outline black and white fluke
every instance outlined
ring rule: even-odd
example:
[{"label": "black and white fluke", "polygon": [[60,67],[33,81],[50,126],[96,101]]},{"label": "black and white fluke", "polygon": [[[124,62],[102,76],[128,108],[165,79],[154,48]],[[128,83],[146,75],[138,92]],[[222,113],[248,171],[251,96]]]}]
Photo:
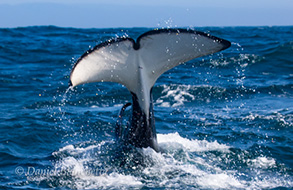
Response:
[{"label": "black and white fluke", "polygon": [[[132,93],[132,117],[126,134],[121,134],[121,126],[117,125],[116,131],[118,138],[123,137],[123,141],[138,147],[150,147],[157,151],[159,150],[157,140],[154,118],[152,94],[152,88],[157,80],[163,73],[184,62],[206,55],[215,53],[228,48],[232,44],[228,41],[205,33],[192,30],[182,29],[158,29],[149,31],[143,34],[136,40],[126,37],[121,37],[104,42],[87,51],[78,59],[73,68],[70,75],[70,85],[75,86],[86,83],[99,82],[116,82],[125,86]],[[129,104],[128,103],[122,108],[121,113]]]}]

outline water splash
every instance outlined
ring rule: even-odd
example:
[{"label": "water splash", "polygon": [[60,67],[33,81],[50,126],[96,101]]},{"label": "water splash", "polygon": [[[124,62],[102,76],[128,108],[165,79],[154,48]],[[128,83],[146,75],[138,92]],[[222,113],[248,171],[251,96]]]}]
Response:
[{"label": "water splash", "polygon": [[68,97],[67,97],[69,92],[72,91],[74,91],[74,87],[73,86],[69,86],[66,90],[63,96],[62,95],[61,104],[61,105],[65,106],[64,105],[66,102]]},{"label": "water splash", "polygon": [[212,86],[210,85],[187,85],[175,84],[165,85],[165,84],[158,87],[163,88],[162,93],[162,95],[156,100],[155,104],[156,106],[165,107],[177,107],[182,106],[187,103],[194,102],[199,103],[197,102],[202,102],[209,103],[214,99],[223,99],[226,95],[224,94],[228,91],[225,88]]},{"label": "water splash", "polygon": [[162,20],[158,21],[157,26],[159,28],[164,29],[166,29],[164,28],[169,29],[174,27],[177,28],[177,27],[176,23],[175,25],[173,20],[170,16],[168,19],[160,19]]},{"label": "water splash", "polygon": [[[260,156],[253,159],[246,157],[247,151],[234,152],[233,148],[215,141],[211,142],[204,140],[194,140],[181,137],[178,133],[171,133],[167,134],[158,134],[158,143],[162,152],[155,152],[152,148],[138,149],[126,154],[120,154],[130,165],[123,166],[115,165],[115,161],[108,150],[115,144],[113,141],[109,142],[105,141],[98,143],[91,142],[86,146],[80,144],[72,145],[68,145],[54,152],[53,155],[57,160],[52,170],[61,172],[44,177],[36,176],[30,179],[40,183],[46,183],[50,186],[55,187],[81,189],[108,189],[151,188],[166,188],[205,189],[257,189],[283,187],[293,187],[293,181],[290,176],[270,175],[276,172],[274,169],[278,163],[272,158],[264,157]],[[239,162],[244,162],[248,165],[240,170],[233,169],[229,166],[231,162],[236,165]],[[138,156],[137,152],[144,159],[143,163],[135,163],[131,162]],[[51,184],[52,180],[56,183]]]},{"label": "water splash", "polygon": [[[192,87],[191,85],[178,85],[174,86],[170,85],[171,86],[163,85],[164,90],[163,88],[162,94],[165,94],[158,99],[156,100],[156,104],[161,106],[164,107],[175,107],[183,105],[184,103],[188,101],[188,99],[194,100],[195,99],[194,95],[190,94],[189,91]],[[164,103],[164,99],[171,99],[169,98],[173,99],[174,102],[171,106],[170,101],[165,101]],[[175,89],[172,88],[176,87],[175,88]]]}]

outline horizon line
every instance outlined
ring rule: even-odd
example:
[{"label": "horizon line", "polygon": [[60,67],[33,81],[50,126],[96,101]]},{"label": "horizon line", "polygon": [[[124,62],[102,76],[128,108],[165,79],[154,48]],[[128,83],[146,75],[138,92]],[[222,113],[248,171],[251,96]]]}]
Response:
[{"label": "horizon line", "polygon": [[65,26],[52,25],[48,24],[50,25],[32,25],[22,26],[4,27],[0,27],[0,29],[15,29],[20,28],[39,27],[46,27],[65,28],[84,29],[124,29],[143,28],[164,29],[169,28],[187,28],[191,29],[196,28],[203,28],[207,27],[216,28],[222,28],[226,27],[227,28],[246,27],[293,27],[293,25],[238,25],[232,26],[234,25],[218,26],[214,26],[210,25],[204,26],[166,26],[159,27],[143,26],[139,26],[125,27],[121,26],[109,27],[83,27]]}]

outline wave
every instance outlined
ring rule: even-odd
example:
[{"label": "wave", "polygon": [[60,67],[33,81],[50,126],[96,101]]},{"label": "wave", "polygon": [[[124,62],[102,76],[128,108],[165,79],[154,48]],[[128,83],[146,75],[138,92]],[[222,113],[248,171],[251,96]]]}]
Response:
[{"label": "wave", "polygon": [[[281,59],[286,59],[291,57],[290,54],[292,54],[293,48],[293,41],[289,41],[289,42],[282,43],[282,42],[277,44],[277,46],[272,48],[268,51],[264,52],[264,55],[267,57],[281,57]],[[288,61],[290,61],[289,59]]]},{"label": "wave", "polygon": [[155,104],[156,106],[165,107],[175,107],[184,105],[184,103],[193,101],[206,102],[210,102],[212,98],[223,98],[223,94],[227,91],[226,90],[225,88],[218,87],[214,87],[209,85],[184,85],[172,84],[170,85],[163,85],[159,86],[159,88],[163,88],[161,96],[156,100]]},{"label": "wave", "polygon": [[186,103],[195,102],[198,104],[201,103],[224,102],[230,102],[235,101],[238,99],[249,98],[252,96],[258,96],[263,95],[281,97],[292,97],[292,84],[285,85],[281,84],[280,85],[260,86],[234,86],[226,87],[206,85],[191,85],[173,84],[167,85],[163,85],[155,86],[154,95],[156,100],[154,105],[161,107],[176,107],[186,105]]}]

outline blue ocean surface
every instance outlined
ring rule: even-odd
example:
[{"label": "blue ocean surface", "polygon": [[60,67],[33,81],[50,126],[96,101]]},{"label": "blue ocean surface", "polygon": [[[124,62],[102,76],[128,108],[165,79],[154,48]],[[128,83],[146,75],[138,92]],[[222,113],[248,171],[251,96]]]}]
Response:
[{"label": "blue ocean surface", "polygon": [[78,86],[73,89],[68,88],[69,76],[74,63],[85,51],[106,40],[121,36],[127,36],[135,38],[152,28],[81,29],[75,28],[62,28],[51,26],[0,29],[0,189],[42,189],[46,188],[69,189],[293,189],[293,27],[203,27],[194,29],[231,41],[232,46],[222,52],[196,59],[169,70],[159,78],[153,89],[155,118],[160,152],[156,152],[149,148],[131,150],[123,153],[114,137],[116,119],[122,106],[131,100],[131,95],[124,86],[114,83],[94,83]]}]

